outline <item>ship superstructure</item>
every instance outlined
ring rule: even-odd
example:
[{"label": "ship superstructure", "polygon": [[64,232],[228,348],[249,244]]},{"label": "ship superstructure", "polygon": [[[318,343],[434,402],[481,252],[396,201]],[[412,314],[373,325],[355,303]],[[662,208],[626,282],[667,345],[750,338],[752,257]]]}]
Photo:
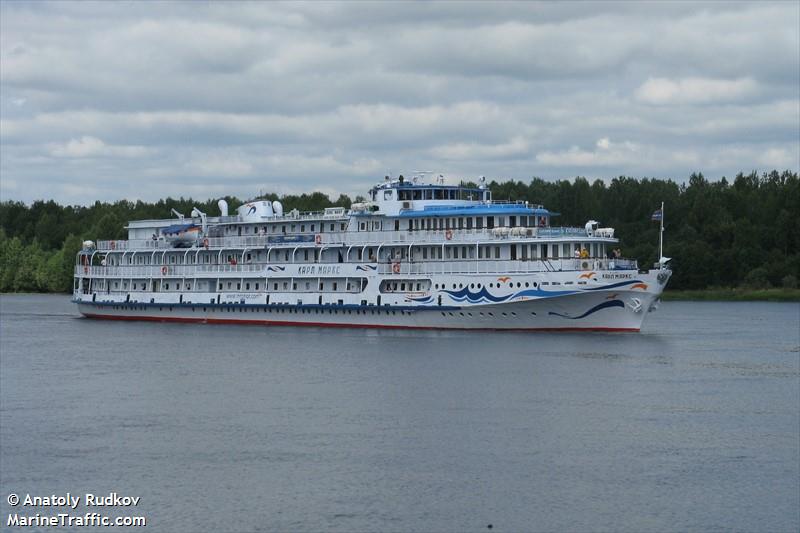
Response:
[{"label": "ship superstructure", "polygon": [[554,214],[543,206],[520,202],[494,201],[483,179],[477,187],[445,185],[442,178],[429,184],[420,176],[407,180],[401,177],[386,180],[370,189],[367,201],[314,213],[284,212],[282,204],[260,199],[243,204],[231,216],[224,201],[219,202],[220,214],[213,217],[194,209],[188,217],[128,222],[128,240],[86,242],[77,257],[73,298],[84,316],[108,319],[358,327],[527,330],[593,330],[638,331],[648,311],[653,309],[671,274],[664,257],[650,270],[640,270],[636,262],[613,254],[618,243],[612,228],[602,228],[592,219],[581,228],[553,226]]}]

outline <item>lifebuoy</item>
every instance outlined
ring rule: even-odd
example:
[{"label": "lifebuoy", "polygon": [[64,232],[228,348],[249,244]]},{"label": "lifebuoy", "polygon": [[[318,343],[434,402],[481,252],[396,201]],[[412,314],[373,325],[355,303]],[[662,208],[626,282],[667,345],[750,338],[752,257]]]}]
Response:
[{"label": "lifebuoy", "polygon": [[166,275],[168,272],[168,267],[166,266],[162,266],[161,270],[161,274],[164,275]]},{"label": "lifebuoy", "polygon": [[394,274],[399,274],[401,270],[401,266],[399,262],[395,262],[394,264],[393,262],[392,270]]},{"label": "lifebuoy", "polygon": [[116,247],[116,245],[115,241],[111,241],[110,243],[110,247],[113,251]]},{"label": "lifebuoy", "polygon": [[451,240],[453,236],[453,234],[452,230],[448,230],[450,229],[446,230],[445,236],[447,240]]},{"label": "lifebuoy", "polygon": [[318,245],[322,244],[322,238],[321,234],[316,234],[315,237],[315,244]]},{"label": "lifebuoy", "polygon": [[589,269],[589,263],[586,261],[585,260],[582,264],[582,269],[587,270]]},{"label": "lifebuoy", "polygon": [[209,247],[209,242],[208,238],[204,238],[203,241],[203,245],[205,249],[208,249]]}]

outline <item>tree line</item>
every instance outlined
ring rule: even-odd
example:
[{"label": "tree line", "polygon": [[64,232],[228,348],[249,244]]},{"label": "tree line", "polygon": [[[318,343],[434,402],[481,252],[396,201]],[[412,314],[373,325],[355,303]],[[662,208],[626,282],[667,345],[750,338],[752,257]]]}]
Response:
[{"label": "tree line", "polygon": [[[559,213],[552,225],[583,226],[590,217],[607,227],[614,227],[624,256],[637,259],[644,269],[657,261],[659,223],[651,221],[651,214],[664,202],[664,255],[672,258],[673,277],[669,287],[677,289],[797,287],[800,270],[800,181],[797,174],[787,170],[782,172],[739,174],[732,180],[709,181],[700,173],[693,173],[687,182],[680,184],[671,180],[619,177],[607,184],[601,180],[591,182],[581,177],[553,182],[535,178],[527,184],[521,181],[492,182],[488,184],[495,200],[522,200],[541,205]],[[30,205],[14,201],[0,202],[0,292],[71,292],[74,261],[83,240],[126,239],[125,225],[128,220],[170,218],[172,209],[187,214],[195,207],[211,215],[218,213],[217,199],[202,201],[167,198],[154,203],[123,201],[112,203],[97,202],[89,206],[63,206],[53,201],[36,201]],[[315,211],[334,206],[350,207],[351,199],[345,194],[333,201],[322,192],[298,195],[262,195],[258,198],[281,201],[286,210]],[[234,210],[242,201],[234,197],[225,197]],[[364,201],[361,196],[351,201]]]}]

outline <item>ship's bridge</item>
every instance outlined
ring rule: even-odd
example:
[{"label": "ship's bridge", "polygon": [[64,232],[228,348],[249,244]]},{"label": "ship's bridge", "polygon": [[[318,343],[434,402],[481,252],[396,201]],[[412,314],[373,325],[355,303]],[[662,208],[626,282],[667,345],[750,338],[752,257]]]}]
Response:
[{"label": "ship's bridge", "polygon": [[354,204],[352,214],[356,216],[374,215],[403,218],[497,215],[513,215],[536,216],[538,226],[548,226],[550,217],[555,215],[540,205],[530,205],[526,202],[492,202],[492,192],[485,186],[485,178],[481,178],[480,187],[445,185],[440,177],[440,183],[422,183],[421,178],[416,177],[409,181],[400,176],[396,181],[387,178],[385,182],[377,185],[369,191],[370,201],[364,204]]}]

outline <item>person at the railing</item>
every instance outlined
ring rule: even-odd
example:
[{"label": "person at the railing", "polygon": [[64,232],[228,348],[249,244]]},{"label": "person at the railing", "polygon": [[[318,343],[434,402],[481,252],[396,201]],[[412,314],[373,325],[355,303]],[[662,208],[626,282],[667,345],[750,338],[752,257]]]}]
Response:
[{"label": "person at the railing", "polygon": [[574,258],[578,259],[581,257],[581,253],[579,249],[576,247],[574,251]]},{"label": "person at the railing", "polygon": [[584,247],[583,247],[580,252],[580,258],[583,259],[589,258],[589,254],[588,250]]}]

